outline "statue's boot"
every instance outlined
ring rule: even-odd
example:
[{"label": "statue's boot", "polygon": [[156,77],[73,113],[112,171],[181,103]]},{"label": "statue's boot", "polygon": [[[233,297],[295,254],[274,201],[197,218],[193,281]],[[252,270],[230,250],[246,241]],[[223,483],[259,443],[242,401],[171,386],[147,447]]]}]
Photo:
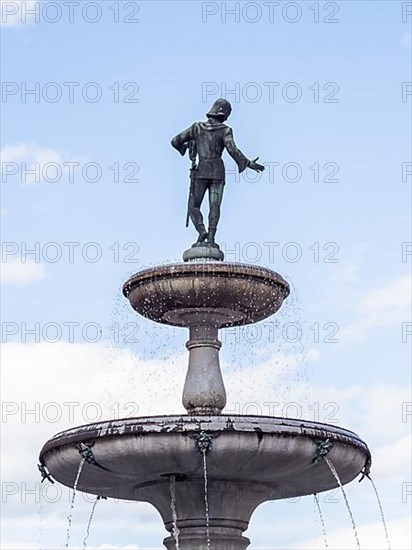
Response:
[{"label": "statue's boot", "polygon": [[197,243],[201,243],[205,241],[208,237],[208,232],[207,232],[204,224],[202,223],[197,225],[196,226],[196,230],[198,231],[199,235],[198,240],[197,238]]},{"label": "statue's boot", "polygon": [[210,225],[207,237],[207,245],[216,248],[220,248],[218,244],[215,241],[215,236],[217,228]]}]

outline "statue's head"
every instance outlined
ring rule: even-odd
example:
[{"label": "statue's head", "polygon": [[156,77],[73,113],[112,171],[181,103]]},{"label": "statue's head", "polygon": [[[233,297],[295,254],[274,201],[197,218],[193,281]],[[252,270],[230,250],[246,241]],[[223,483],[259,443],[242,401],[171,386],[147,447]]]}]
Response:
[{"label": "statue's head", "polygon": [[215,118],[220,122],[224,122],[230,116],[232,109],[230,102],[222,98],[218,98],[213,104],[211,108],[208,112],[206,116],[209,118]]}]

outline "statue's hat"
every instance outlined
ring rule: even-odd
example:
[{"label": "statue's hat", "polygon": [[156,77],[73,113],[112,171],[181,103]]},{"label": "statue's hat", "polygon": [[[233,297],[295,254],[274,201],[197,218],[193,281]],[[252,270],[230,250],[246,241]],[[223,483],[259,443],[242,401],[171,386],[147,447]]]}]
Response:
[{"label": "statue's hat", "polygon": [[218,98],[213,104],[206,116],[215,117],[224,117],[224,121],[230,116],[232,109],[230,102],[222,98]]}]

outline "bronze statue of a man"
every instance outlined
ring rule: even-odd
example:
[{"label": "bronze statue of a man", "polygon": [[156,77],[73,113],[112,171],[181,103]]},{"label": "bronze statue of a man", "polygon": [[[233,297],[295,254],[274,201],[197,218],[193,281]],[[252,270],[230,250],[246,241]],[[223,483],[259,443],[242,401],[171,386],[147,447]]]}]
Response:
[{"label": "bronze statue of a man", "polygon": [[[230,115],[232,109],[230,103],[224,99],[217,99],[207,114],[207,122],[196,122],[173,138],[171,143],[183,156],[189,148],[189,157],[192,161],[191,185],[188,208],[188,213],[199,235],[196,245],[200,245],[206,241],[207,246],[219,247],[215,242],[215,236],[219,219],[225,181],[225,170],[222,158],[222,154],[225,148],[238,165],[239,173],[243,172],[247,167],[258,172],[263,171],[265,167],[257,163],[258,157],[251,161],[238,149],[234,141],[232,129],[224,123]],[[207,189],[209,193],[209,223],[208,232],[206,230],[200,208]],[[198,163],[196,167],[196,157],[198,157]]]}]

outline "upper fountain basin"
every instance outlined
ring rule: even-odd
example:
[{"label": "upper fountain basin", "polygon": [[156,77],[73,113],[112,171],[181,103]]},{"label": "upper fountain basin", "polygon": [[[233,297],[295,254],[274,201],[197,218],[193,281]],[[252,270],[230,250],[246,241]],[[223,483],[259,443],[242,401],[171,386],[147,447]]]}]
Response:
[{"label": "upper fountain basin", "polygon": [[290,289],[288,284],[281,275],[267,268],[244,264],[227,262],[189,262],[165,265],[143,270],[132,276],[124,285],[123,292],[134,309],[143,316],[160,323],[178,326],[192,326],[195,321],[212,323],[219,328],[249,324],[265,319],[276,312],[281,306],[285,298],[289,295]]}]

